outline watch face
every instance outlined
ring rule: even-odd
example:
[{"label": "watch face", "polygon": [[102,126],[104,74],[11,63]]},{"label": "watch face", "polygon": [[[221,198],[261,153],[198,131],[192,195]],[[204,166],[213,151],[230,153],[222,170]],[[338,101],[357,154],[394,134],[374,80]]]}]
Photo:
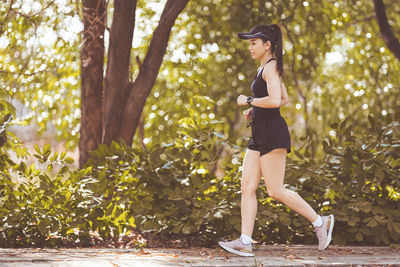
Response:
[{"label": "watch face", "polygon": [[247,104],[250,105],[251,105],[251,101],[253,100],[253,97],[249,96],[247,99]]}]

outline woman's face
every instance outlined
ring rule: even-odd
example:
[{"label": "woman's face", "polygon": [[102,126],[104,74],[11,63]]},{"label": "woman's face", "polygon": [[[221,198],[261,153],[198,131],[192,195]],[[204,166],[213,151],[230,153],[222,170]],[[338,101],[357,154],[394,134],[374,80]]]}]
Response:
[{"label": "woman's face", "polygon": [[260,38],[257,38],[253,39],[249,39],[249,48],[251,55],[254,59],[262,59],[264,55],[270,47],[270,43],[268,40],[265,44]]}]

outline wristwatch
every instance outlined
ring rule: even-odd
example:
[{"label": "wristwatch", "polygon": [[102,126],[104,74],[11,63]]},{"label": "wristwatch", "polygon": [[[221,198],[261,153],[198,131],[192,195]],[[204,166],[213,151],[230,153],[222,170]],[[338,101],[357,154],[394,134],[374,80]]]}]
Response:
[{"label": "wristwatch", "polygon": [[252,106],[251,103],[253,101],[253,97],[252,96],[248,96],[247,98],[247,102],[249,106]]}]

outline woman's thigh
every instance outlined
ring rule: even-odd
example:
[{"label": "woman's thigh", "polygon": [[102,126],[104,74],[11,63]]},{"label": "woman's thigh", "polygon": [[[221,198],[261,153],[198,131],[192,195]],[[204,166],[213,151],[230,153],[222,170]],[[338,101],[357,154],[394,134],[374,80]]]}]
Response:
[{"label": "woman's thigh", "polygon": [[261,175],[260,160],[260,152],[255,150],[247,149],[244,157],[242,169],[242,187],[245,186],[254,190],[256,189],[261,179],[262,173]]},{"label": "woman's thigh", "polygon": [[260,157],[260,163],[261,167],[260,167],[268,192],[272,192],[283,189],[285,171],[287,148],[279,148],[273,150],[266,154]]}]

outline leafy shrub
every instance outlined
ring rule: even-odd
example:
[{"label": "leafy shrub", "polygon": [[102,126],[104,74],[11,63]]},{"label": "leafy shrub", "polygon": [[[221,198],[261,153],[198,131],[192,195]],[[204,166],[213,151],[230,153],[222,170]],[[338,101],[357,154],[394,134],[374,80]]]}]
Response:
[{"label": "leafy shrub", "polygon": [[[209,170],[210,166],[215,165],[218,158],[217,152],[222,144],[223,134],[214,131],[215,124],[220,122],[212,121],[208,123],[196,122],[193,118],[181,120],[182,128],[172,143],[163,145],[155,145],[149,150],[137,150],[126,146],[123,142],[119,143],[113,142],[110,147],[103,145],[93,152],[95,159],[88,162],[88,165],[93,166],[93,171],[92,175],[100,181],[105,180],[112,181],[112,186],[98,188],[94,191],[101,193],[106,197],[123,203],[124,208],[120,209],[135,215],[135,222],[141,230],[167,234],[177,234],[189,236],[197,233],[196,237],[208,241],[224,228],[222,213],[230,213],[227,201],[220,192],[218,179]],[[119,179],[127,179],[126,183],[122,186]]]},{"label": "leafy shrub", "polygon": [[[97,151],[98,162],[92,165],[103,164],[111,175],[124,164],[137,166],[131,175],[136,177],[134,185],[137,204],[132,205],[137,227],[144,230],[168,234],[177,234],[202,244],[213,244],[219,238],[240,232],[240,163],[241,151],[224,161],[225,177],[219,178],[207,171],[206,164],[215,162],[216,156],[214,148],[227,142],[219,139],[223,136],[213,136],[210,129],[193,128],[193,132],[185,132],[177,136],[174,143],[164,146],[154,146],[151,151],[131,151],[127,148],[116,147],[114,151]],[[398,230],[400,218],[398,210],[399,202],[399,149],[399,131],[398,122],[375,124],[370,116],[372,126],[361,131],[357,140],[353,136],[354,125],[347,125],[347,119],[331,126],[337,130],[337,138],[329,137],[324,142],[325,158],[319,161],[314,160],[306,150],[301,152],[295,151],[296,157],[288,158],[286,181],[289,187],[298,193],[318,212],[323,214],[332,213],[336,215],[335,242],[339,244],[355,243],[384,244],[399,242]],[[258,193],[259,211],[255,226],[255,237],[267,243],[315,243],[316,239],[309,222],[280,203],[268,197],[265,187],[261,187]],[[104,162],[101,155],[108,152],[110,157],[116,153],[119,161],[116,167],[116,160]],[[243,146],[229,145],[243,150]],[[125,151],[122,156],[116,151]]]},{"label": "leafy shrub", "polygon": [[[3,190],[0,196],[0,215],[2,219],[0,225],[1,232],[0,237],[0,243],[4,246],[11,246],[15,247],[28,245],[37,246],[52,246],[61,245],[64,238],[75,241],[79,238],[82,245],[90,230],[98,230],[95,223],[101,219],[96,212],[97,203],[93,197],[93,192],[88,189],[89,184],[97,182],[89,178],[90,168],[70,172],[68,165],[73,163],[73,159],[69,157],[64,153],[52,153],[48,144],[41,151],[36,145],[36,151],[34,155],[46,170],[36,169],[33,163],[29,168],[22,160],[20,164],[11,164],[13,173],[24,180],[18,184],[2,171],[3,178],[0,185]],[[54,177],[50,177],[49,173],[55,165],[61,166]],[[116,226],[110,223],[109,228]]]},{"label": "leafy shrub", "polygon": [[327,176],[331,178],[329,190],[326,194],[335,213],[338,221],[335,237],[336,242],[343,244],[356,242],[372,244],[382,244],[399,243],[400,239],[400,159],[400,127],[398,121],[388,122],[375,120],[370,114],[369,119],[370,125],[366,127],[362,133],[356,137],[352,132],[354,125],[348,125],[348,121],[344,120],[340,125],[333,125],[338,131],[340,143],[332,138],[323,143],[324,149],[328,157],[325,169]]},{"label": "leafy shrub", "polygon": [[[68,166],[73,161],[63,153],[52,152],[48,145],[41,150],[37,147],[35,156],[42,167],[28,166],[22,161],[18,164],[10,161],[4,148],[0,148],[1,172],[3,178],[0,182],[0,245],[5,246],[61,246],[66,239],[85,245],[91,245],[90,234],[96,231],[103,240],[114,240],[135,228],[155,234],[179,237],[194,245],[214,245],[219,238],[240,234],[240,185],[241,169],[240,164],[246,142],[235,144],[228,142],[222,133],[215,131],[220,122],[200,120],[194,116],[181,120],[182,127],[170,144],[157,144],[147,149],[141,150],[126,146],[123,142],[114,142],[109,146],[102,145],[91,153],[94,157],[81,170],[70,170]],[[331,125],[336,132],[336,137],[328,137],[323,143],[325,155],[323,159],[313,159],[307,149],[296,151],[287,159],[286,180],[287,186],[301,195],[318,213],[335,213],[336,221],[334,242],[338,244],[381,244],[400,243],[399,184],[399,125],[397,121],[390,122],[373,119],[370,115],[370,125],[357,129],[346,120]],[[316,239],[309,222],[280,203],[268,197],[265,187],[258,189],[259,209],[253,237],[267,243],[315,243]],[[223,161],[224,177],[217,177],[211,170],[215,167],[223,145],[238,151]],[[23,182],[19,184],[11,180],[12,174],[22,178]]]},{"label": "leafy shrub", "polygon": [[[127,229],[135,226],[132,216],[123,221],[114,213],[103,216],[101,209],[114,210],[114,204],[111,208],[107,207],[110,203],[97,198],[91,189],[92,185],[100,182],[91,177],[92,168],[90,166],[79,170],[70,170],[69,165],[73,163],[73,159],[66,156],[65,152],[52,152],[49,144],[42,149],[35,145],[36,152],[33,156],[37,159],[38,168],[32,163],[29,167],[22,159],[20,163],[14,163],[6,149],[15,148],[18,157],[27,151],[10,143],[15,137],[10,133],[6,132],[6,127],[12,117],[7,115],[0,126],[1,134],[5,143],[0,148],[0,245],[8,247],[31,246],[58,246],[78,242],[82,245],[90,245],[90,232],[98,231],[104,239],[114,238]],[[11,140],[6,138],[11,136]]]}]

